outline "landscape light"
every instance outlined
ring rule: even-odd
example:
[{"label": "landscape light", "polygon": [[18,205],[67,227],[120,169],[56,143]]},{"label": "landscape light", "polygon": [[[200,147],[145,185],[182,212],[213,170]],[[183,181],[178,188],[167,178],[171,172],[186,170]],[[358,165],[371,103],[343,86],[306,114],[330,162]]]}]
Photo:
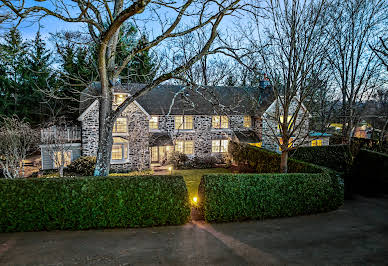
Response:
[{"label": "landscape light", "polygon": [[197,197],[193,197],[193,202],[196,203],[197,203],[198,200]]}]

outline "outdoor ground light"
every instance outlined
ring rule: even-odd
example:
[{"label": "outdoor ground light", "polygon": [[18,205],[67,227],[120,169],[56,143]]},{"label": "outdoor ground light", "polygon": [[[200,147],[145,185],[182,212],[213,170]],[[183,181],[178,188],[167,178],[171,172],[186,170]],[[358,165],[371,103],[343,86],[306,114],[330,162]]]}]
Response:
[{"label": "outdoor ground light", "polygon": [[171,175],[172,173],[172,167],[170,167],[172,166],[168,167],[168,169],[170,172]]},{"label": "outdoor ground light", "polygon": [[196,203],[197,203],[198,199],[197,197],[193,197],[193,202]]}]

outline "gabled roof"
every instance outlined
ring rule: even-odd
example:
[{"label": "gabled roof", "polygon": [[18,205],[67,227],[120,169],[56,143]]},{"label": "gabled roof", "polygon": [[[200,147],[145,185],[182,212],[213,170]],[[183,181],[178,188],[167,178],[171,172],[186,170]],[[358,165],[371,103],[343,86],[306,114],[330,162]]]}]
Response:
[{"label": "gabled roof", "polygon": [[[154,115],[203,114],[209,115],[214,114],[226,114],[230,115],[237,114],[241,114],[260,115],[271,103],[273,99],[272,92],[270,87],[263,88],[257,87],[230,87],[226,86],[210,87],[189,87],[181,85],[159,85],[143,96],[136,99],[137,103],[150,115]],[[86,110],[96,98],[100,91],[100,87],[99,83],[93,83],[81,93],[80,113]],[[132,94],[146,86],[145,84],[132,83],[132,84],[119,85],[113,88],[114,93],[125,93]]]}]

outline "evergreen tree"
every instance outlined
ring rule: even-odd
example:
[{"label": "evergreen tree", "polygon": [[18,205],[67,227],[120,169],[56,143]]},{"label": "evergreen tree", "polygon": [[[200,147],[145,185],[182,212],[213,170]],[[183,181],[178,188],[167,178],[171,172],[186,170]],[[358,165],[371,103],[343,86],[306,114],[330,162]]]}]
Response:
[{"label": "evergreen tree", "polygon": [[46,99],[46,97],[53,86],[55,86],[55,76],[51,67],[52,60],[50,51],[46,47],[46,43],[42,40],[39,30],[34,39],[30,45],[30,47],[26,61],[25,71],[23,77],[23,91],[27,97],[24,96],[22,104],[27,111],[25,115],[32,124],[37,124],[43,122],[47,116],[45,100],[46,101],[51,99]]},{"label": "evergreen tree", "polygon": [[1,62],[0,73],[0,91],[2,104],[0,108],[0,114],[7,116],[17,115],[20,118],[24,118],[27,110],[22,106],[20,104],[25,96],[23,92],[23,74],[25,70],[25,65],[26,55],[28,51],[27,48],[27,44],[22,38],[19,31],[14,28],[5,34],[3,41],[0,45],[0,58]]}]

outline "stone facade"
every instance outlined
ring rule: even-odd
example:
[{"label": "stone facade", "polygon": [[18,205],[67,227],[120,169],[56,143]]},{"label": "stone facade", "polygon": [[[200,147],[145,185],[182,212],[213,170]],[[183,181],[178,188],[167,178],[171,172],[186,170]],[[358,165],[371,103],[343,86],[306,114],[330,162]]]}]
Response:
[{"label": "stone facade", "polygon": [[[138,170],[150,168],[151,164],[151,153],[152,147],[158,147],[158,155],[160,146],[166,147],[170,145],[172,152],[177,141],[193,141],[193,154],[187,155],[191,159],[197,157],[202,158],[210,156],[224,157],[222,153],[212,153],[212,140],[236,140],[236,131],[240,134],[244,134],[244,132],[254,132],[258,138],[256,142],[262,139],[262,147],[279,152],[279,148],[271,131],[279,132],[277,121],[271,118],[276,112],[276,101],[263,113],[262,117],[256,116],[251,116],[251,127],[244,127],[244,115],[228,115],[229,127],[224,129],[217,129],[212,127],[212,115],[191,115],[193,118],[193,129],[183,130],[179,130],[175,129],[175,115],[165,115],[149,114],[137,103],[130,104],[123,113],[121,117],[126,117],[128,129],[126,133],[113,133],[113,137],[120,137],[128,142],[128,156],[123,161],[112,160],[111,167],[112,171],[122,172],[134,170]],[[94,103],[83,116],[81,120],[82,124],[82,151],[83,155],[96,155],[98,140],[98,103]],[[157,134],[165,136],[170,140],[168,144],[150,145],[150,137]],[[298,136],[307,135],[309,127],[308,117],[306,117],[303,124],[297,132]],[[158,129],[150,129],[149,124],[150,118],[155,116],[158,118]],[[308,115],[307,111],[302,108],[299,112],[296,124],[301,123],[302,115]],[[291,104],[290,112],[296,112],[297,102]],[[322,138],[322,145],[328,145],[328,138]],[[311,145],[311,140],[307,139],[305,145]]]},{"label": "stone facade", "polygon": [[[273,151],[280,152],[279,146],[277,143],[276,138],[281,139],[280,130],[278,127],[278,117],[283,115],[282,111],[276,100],[267,109],[262,116],[262,147]],[[309,129],[309,114],[307,110],[302,106],[299,110],[299,112],[296,117],[295,125],[296,129],[292,137],[290,137],[296,139],[295,144],[300,144],[303,140],[304,136],[308,135]],[[289,110],[289,115],[292,116],[296,111],[298,106],[298,102],[295,98],[291,103]],[[304,144],[307,144],[307,138]]]}]

